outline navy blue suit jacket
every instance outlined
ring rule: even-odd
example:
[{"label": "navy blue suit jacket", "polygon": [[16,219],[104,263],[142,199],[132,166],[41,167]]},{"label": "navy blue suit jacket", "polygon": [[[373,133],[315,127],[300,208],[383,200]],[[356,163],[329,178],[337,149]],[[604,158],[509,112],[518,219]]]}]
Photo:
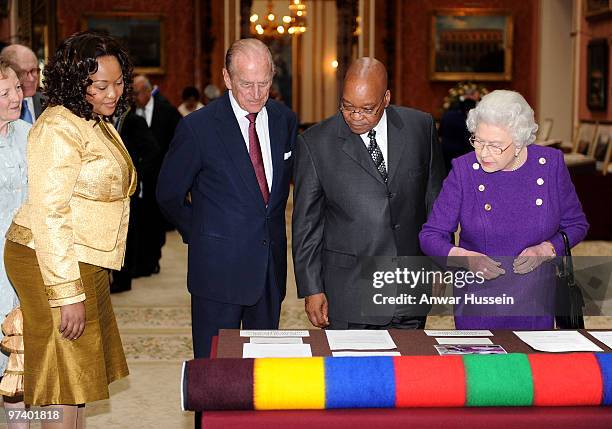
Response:
[{"label": "navy blue suit jacket", "polygon": [[[178,229],[189,248],[188,265],[188,289],[191,294],[215,301],[243,305],[254,305],[263,292],[269,264],[273,264],[270,271],[276,277],[270,280],[278,287],[282,300],[286,287],[286,246],[285,211],[293,165],[292,151],[297,133],[297,119],[295,114],[282,104],[272,100],[266,102],[273,169],[273,178],[268,207],[264,203],[246,145],[226,92],[223,96],[181,120],[160,172],[157,190],[157,200],[164,214]],[[191,203],[186,197],[191,192]]]}]

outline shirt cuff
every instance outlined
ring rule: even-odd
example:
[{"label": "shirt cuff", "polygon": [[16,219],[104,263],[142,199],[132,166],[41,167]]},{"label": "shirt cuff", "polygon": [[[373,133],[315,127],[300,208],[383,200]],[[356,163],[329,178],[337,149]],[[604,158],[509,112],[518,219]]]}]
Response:
[{"label": "shirt cuff", "polygon": [[49,306],[52,307],[58,307],[62,306],[76,303],[80,302],[85,301],[86,297],[85,293],[83,293],[73,297],[54,300],[49,300]]},{"label": "shirt cuff", "polygon": [[55,307],[79,302],[85,300],[85,293],[81,278],[76,280],[56,285],[46,285],[46,290],[47,298],[51,307]]}]

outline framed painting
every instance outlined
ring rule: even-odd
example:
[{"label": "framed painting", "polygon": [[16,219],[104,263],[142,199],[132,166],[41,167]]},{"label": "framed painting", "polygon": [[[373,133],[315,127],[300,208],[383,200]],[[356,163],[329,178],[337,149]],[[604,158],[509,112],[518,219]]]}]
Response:
[{"label": "framed painting", "polygon": [[513,38],[513,16],[508,12],[497,10],[475,9],[445,9],[435,11],[432,16],[431,25],[430,56],[430,79],[445,81],[508,81],[512,79]]},{"label": "framed painting", "polygon": [[107,33],[117,38],[129,52],[135,67],[135,73],[152,74],[164,74],[166,70],[166,62],[164,28],[164,17],[160,15],[141,13],[110,12],[112,13],[105,13],[85,14],[82,19],[82,29],[87,30],[92,30]]},{"label": "framed painting", "polygon": [[609,51],[607,39],[595,39],[590,41],[587,47],[587,104],[589,109],[593,111],[605,111],[607,107],[608,79],[608,55]]},{"label": "framed painting", "polygon": [[597,18],[612,15],[612,0],[584,0],[584,4],[585,18],[590,19]]}]

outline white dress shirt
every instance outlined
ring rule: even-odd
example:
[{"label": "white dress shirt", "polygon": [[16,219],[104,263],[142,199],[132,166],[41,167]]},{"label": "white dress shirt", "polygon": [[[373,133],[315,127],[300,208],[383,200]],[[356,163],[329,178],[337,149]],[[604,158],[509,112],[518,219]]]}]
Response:
[{"label": "white dress shirt", "polygon": [[144,108],[142,108],[138,107],[136,110],[136,114],[144,118],[145,118],[146,121],[149,128],[151,127],[152,118],[154,106],[154,98],[152,95]]},{"label": "white dress shirt", "polygon": [[[271,191],[273,175],[273,169],[271,153],[269,132],[267,111],[265,105],[260,112],[256,115],[255,127],[261,148],[262,156],[268,189]],[[250,112],[243,110],[235,99],[230,89],[229,96],[231,105],[239,125],[248,152],[249,150],[249,132],[248,134],[249,122],[247,116]]]},{"label": "white dress shirt", "polygon": [[[387,172],[389,171],[388,147],[387,128],[387,124],[386,109],[377,125],[373,128],[376,132],[375,137],[377,143],[382,153],[386,168]],[[370,142],[368,135],[369,133],[365,133],[360,135],[360,136],[368,149]]]}]

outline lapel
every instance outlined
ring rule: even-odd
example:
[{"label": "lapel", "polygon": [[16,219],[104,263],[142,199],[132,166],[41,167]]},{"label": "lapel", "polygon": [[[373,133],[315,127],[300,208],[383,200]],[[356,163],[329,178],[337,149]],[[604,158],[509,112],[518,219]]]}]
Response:
[{"label": "lapel", "polygon": [[284,172],[283,170],[284,164],[284,147],[281,134],[281,127],[277,126],[281,123],[281,114],[278,108],[269,100],[266,104],[266,109],[268,117],[268,126],[270,141],[270,146],[273,170],[273,177],[268,208],[273,206],[273,200],[278,192],[279,186],[281,186],[281,178]]},{"label": "lapel", "polygon": [[42,112],[41,96],[40,92],[37,91],[32,98],[35,116],[34,120],[38,119],[38,118]]},{"label": "lapel", "polygon": [[229,98],[229,92],[226,92],[219,101],[215,116],[218,126],[219,135],[222,141],[222,146],[224,147],[235,166],[237,171],[255,202],[259,206],[264,210],[266,209],[250,158],[237,120],[231,106]]},{"label": "lapel", "polygon": [[99,120],[94,127],[99,126],[105,138],[101,139],[111,152],[116,160],[121,170],[123,177],[129,179],[123,181],[123,194],[126,196],[131,196],[135,190],[137,182],[136,171],[129,153],[123,144],[121,139],[114,127],[103,120]]},{"label": "lapel", "polygon": [[382,184],[385,184],[379,172],[376,168],[364,143],[360,136],[352,132],[344,120],[340,113],[337,114],[338,128],[338,136],[342,141],[342,150],[347,155],[355,162],[361,166],[364,170]]},{"label": "lapel", "polygon": [[392,181],[394,176],[398,169],[402,155],[407,145],[405,139],[406,133],[402,134],[403,122],[394,107],[391,104],[387,109],[387,141],[389,158],[390,162],[387,162],[388,174],[389,172],[388,182]]},{"label": "lapel", "polygon": [[151,124],[149,128],[154,129],[158,129],[157,125],[159,122],[163,117],[164,116],[160,116],[160,111],[159,113],[160,105],[160,100],[154,96],[152,95],[154,101],[152,114],[151,119]]}]

